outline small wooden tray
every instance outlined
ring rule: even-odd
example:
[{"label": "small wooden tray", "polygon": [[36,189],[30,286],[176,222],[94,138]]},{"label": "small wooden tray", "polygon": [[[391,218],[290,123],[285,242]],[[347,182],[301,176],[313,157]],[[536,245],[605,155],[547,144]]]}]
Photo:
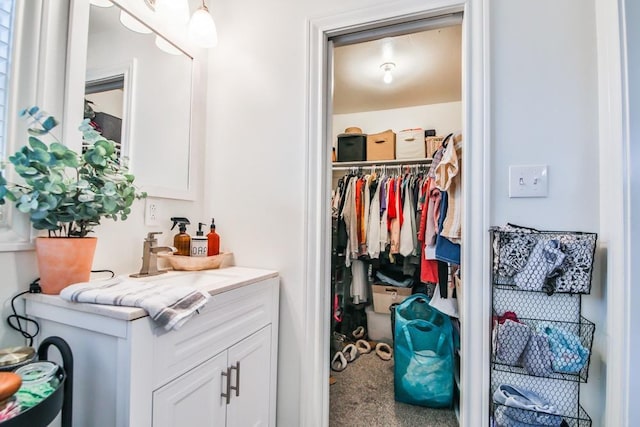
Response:
[{"label": "small wooden tray", "polygon": [[226,266],[230,266],[232,255],[231,251],[217,255],[205,257],[196,257],[176,255],[168,253],[159,253],[158,257],[167,261],[174,270],[191,271],[195,271],[221,268]]}]

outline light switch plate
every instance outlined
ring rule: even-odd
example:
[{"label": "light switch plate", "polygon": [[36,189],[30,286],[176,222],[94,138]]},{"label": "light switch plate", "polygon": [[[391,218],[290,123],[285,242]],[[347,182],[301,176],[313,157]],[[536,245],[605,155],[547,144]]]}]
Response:
[{"label": "light switch plate", "polygon": [[541,197],[547,197],[548,191],[548,170],[547,165],[537,165],[517,166],[513,165],[509,167],[509,198],[516,198]]}]

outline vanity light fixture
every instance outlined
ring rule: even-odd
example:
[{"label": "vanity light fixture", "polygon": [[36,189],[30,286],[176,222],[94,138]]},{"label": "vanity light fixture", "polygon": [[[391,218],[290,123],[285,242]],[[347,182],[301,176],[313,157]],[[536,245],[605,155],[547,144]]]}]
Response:
[{"label": "vanity light fixture", "polygon": [[[218,41],[216,26],[212,16],[209,11],[204,0],[202,0],[202,5],[197,9],[193,15],[189,18],[189,4],[187,0],[144,0],[145,4],[158,15],[159,19],[163,21],[168,25],[178,27],[187,27],[187,34],[190,40],[196,45],[202,48],[211,48],[216,46]],[[134,17],[122,10],[120,16],[120,21],[124,26],[133,31],[145,34],[152,33],[151,29],[144,25]],[[156,37],[156,45],[164,51],[173,54],[179,54],[182,52],[160,37]],[[93,2],[111,2],[108,0],[90,0]]]},{"label": "vanity light fixture", "polygon": [[384,74],[383,79],[384,83],[388,84],[392,83],[393,79],[393,75],[392,75],[391,71],[395,68],[396,64],[392,62],[386,62],[382,64],[381,64],[380,68],[384,71]]},{"label": "vanity light fixture", "polygon": [[205,48],[211,48],[216,46],[218,41],[216,26],[214,21],[205,3],[205,0],[202,0],[202,5],[192,16],[189,23],[188,34],[191,41],[200,47]]}]

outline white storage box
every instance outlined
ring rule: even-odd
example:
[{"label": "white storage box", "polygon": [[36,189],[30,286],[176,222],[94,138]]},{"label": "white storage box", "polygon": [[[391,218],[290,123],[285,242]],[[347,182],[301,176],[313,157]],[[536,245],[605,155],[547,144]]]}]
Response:
[{"label": "white storage box", "polygon": [[373,291],[373,304],[375,312],[379,313],[390,314],[389,308],[392,303],[399,303],[411,295],[413,289],[386,285],[372,285]]},{"label": "white storage box", "polygon": [[418,128],[414,129],[407,129],[399,132],[396,137],[396,159],[411,159],[426,158],[426,152],[424,132],[423,128]]},{"label": "white storage box", "polygon": [[377,341],[382,341],[391,344],[393,341],[393,336],[391,330],[391,325],[390,314],[386,314],[376,313],[370,305],[365,310],[367,321],[367,333],[370,340]]}]

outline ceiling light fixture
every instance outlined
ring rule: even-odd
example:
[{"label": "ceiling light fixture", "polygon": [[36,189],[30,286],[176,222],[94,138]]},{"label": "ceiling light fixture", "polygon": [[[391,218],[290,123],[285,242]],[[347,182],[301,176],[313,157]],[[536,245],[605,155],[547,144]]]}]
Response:
[{"label": "ceiling light fixture", "polygon": [[386,62],[382,64],[381,64],[380,68],[384,71],[384,74],[383,79],[384,83],[388,84],[392,83],[393,79],[393,75],[392,75],[391,71],[395,68],[396,64],[392,62]]}]

